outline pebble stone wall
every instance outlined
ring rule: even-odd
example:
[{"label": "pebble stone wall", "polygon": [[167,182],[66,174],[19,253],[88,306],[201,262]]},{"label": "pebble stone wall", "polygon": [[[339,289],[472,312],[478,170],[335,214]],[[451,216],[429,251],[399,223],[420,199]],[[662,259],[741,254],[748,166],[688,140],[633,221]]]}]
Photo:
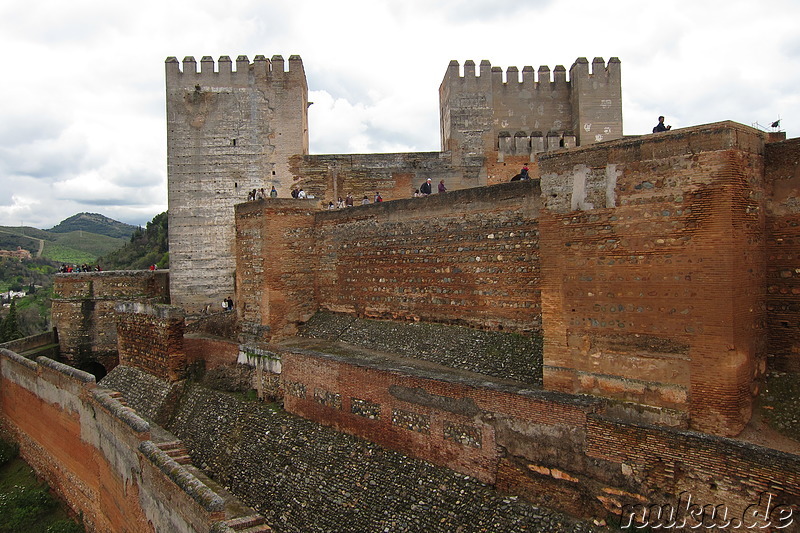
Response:
[{"label": "pebble stone wall", "polygon": [[266,517],[270,526],[280,532],[342,531],[372,533],[376,531],[406,532],[499,531],[593,531],[592,526],[548,509],[532,505],[516,497],[503,495],[473,478],[394,452],[259,403],[238,401],[231,396],[193,386],[183,401],[170,428],[189,448],[193,461]]},{"label": "pebble stone wall", "polygon": [[503,379],[508,379],[541,387],[542,359],[541,336],[535,334],[530,336],[429,323],[360,319],[347,314],[320,311],[299,329],[299,336],[336,341],[373,350],[431,362],[447,367],[464,370]]}]

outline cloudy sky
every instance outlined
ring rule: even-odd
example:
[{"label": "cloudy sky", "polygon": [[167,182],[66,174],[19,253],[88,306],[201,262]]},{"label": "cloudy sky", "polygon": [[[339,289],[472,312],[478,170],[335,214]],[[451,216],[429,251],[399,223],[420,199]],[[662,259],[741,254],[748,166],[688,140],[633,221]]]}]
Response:
[{"label": "cloudy sky", "polygon": [[438,88],[450,60],[489,60],[493,66],[570,66],[577,57],[621,58],[624,131],[626,135],[649,133],[661,113],[674,128],[724,120],[768,127],[778,117],[789,138],[800,136],[800,1],[778,0],[765,3],[738,0],[681,2],[526,0],[299,0],[285,1],[263,0],[139,0],[131,3],[102,0],[40,0],[30,3],[12,1],[0,3],[0,41],[5,73],[0,84],[0,225],[47,228],[80,211],[96,212],[132,224],[144,224],[167,207],[164,63],[166,57],[238,55],[301,55],[306,70],[311,102],[309,125],[312,154],[430,151],[439,150]]}]

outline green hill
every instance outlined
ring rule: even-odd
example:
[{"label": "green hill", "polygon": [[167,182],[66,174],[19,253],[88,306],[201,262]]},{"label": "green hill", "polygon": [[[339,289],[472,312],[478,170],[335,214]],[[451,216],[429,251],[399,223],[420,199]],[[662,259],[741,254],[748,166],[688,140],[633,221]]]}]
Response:
[{"label": "green hill", "polygon": [[0,226],[0,250],[15,250],[19,247],[27,250],[35,257],[39,257],[62,263],[76,264],[95,263],[98,257],[105,255],[125,245],[138,228],[132,225],[119,222],[99,214],[81,213],[68,218],[49,230],[42,230],[30,227],[8,227]]},{"label": "green hill", "polygon": [[83,212],[72,216],[64,220],[57,225],[47,231],[50,233],[69,233],[77,231],[83,231],[115,238],[128,239],[138,227],[117,221],[100,214]]}]

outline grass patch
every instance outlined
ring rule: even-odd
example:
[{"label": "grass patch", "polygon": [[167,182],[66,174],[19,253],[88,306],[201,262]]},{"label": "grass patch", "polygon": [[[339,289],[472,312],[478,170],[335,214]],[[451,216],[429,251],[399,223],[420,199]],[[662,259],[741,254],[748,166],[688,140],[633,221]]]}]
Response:
[{"label": "grass patch", "polygon": [[48,487],[37,479],[33,471],[17,454],[17,447],[3,439],[0,443],[0,480],[0,532],[57,533],[84,533],[84,528],[69,517],[65,507],[50,494]]}]

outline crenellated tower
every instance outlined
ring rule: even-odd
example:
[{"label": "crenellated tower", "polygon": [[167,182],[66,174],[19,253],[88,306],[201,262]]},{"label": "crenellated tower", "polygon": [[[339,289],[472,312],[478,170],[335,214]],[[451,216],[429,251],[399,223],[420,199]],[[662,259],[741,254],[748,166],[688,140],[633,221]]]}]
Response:
[{"label": "crenellated tower", "polygon": [[531,66],[525,66],[520,73],[518,67],[508,67],[504,77],[501,67],[493,67],[488,60],[481,61],[478,72],[473,60],[464,62],[462,76],[458,61],[450,62],[440,88],[440,115],[442,149],[452,153],[454,163],[480,165],[486,156],[493,153],[525,156],[532,161],[537,152],[622,138],[622,119],[620,61],[613,56],[606,65],[602,58],[595,58],[590,73],[587,58],[578,58],[570,69],[569,81],[566,69],[560,64],[551,71],[548,66],[540,66],[536,72]]},{"label": "crenellated tower", "polygon": [[166,59],[166,89],[170,264],[170,289],[172,302],[194,312],[234,294],[235,244],[234,205],[247,200],[248,190],[264,188],[267,192],[274,185],[282,198],[290,195],[289,157],[308,153],[308,87],[301,57],[290,55],[287,69],[282,57],[257,55],[251,64],[247,56],[239,56],[234,65],[229,56],[221,56],[216,64],[210,56],[201,58],[199,71],[194,57],[186,57],[181,64],[174,56]]}]

